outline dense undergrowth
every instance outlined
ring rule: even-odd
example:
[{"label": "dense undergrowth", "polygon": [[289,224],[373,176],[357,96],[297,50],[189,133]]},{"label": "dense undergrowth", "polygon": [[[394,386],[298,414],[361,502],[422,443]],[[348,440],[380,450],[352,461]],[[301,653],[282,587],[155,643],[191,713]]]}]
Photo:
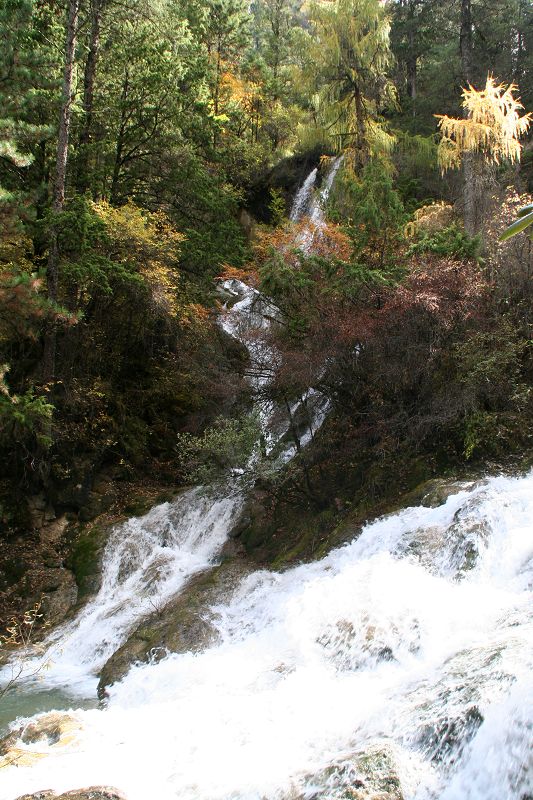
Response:
[{"label": "dense undergrowth", "polygon": [[533,357],[529,310],[533,288],[529,279],[531,252],[528,244],[517,240],[499,241],[506,219],[528,199],[509,189],[492,199],[492,221],[485,231],[484,242],[466,236],[450,205],[442,203],[421,207],[406,226],[398,195],[389,180],[390,205],[383,203],[383,188],[370,170],[367,184],[346,170],[339,180],[332,203],[333,218],[346,200],[346,184],[354,181],[365,202],[355,208],[366,220],[320,230],[313,256],[288,248],[286,240],[295,234],[286,228],[267,235],[257,246],[255,280],[281,305],[287,323],[274,334],[275,345],[283,354],[283,366],[278,372],[273,390],[279,398],[303,396],[311,374],[322,376],[315,384],[330,400],[332,413],[315,439],[284,473],[258,481],[257,505],[243,539],[249,549],[268,561],[318,553],[344,517],[359,519],[387,510],[419,483],[436,476],[470,476],[520,462],[531,451],[533,411]]}]

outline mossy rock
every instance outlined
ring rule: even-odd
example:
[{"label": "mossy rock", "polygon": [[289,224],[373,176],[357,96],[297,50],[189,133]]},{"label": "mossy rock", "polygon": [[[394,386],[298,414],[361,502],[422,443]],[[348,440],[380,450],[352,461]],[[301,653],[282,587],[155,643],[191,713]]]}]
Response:
[{"label": "mossy rock", "polygon": [[[77,736],[81,729],[81,725],[74,715],[63,712],[52,711],[36,717],[27,723],[12,731],[0,741],[0,768],[11,766],[30,766],[37,761],[45,757],[45,753],[38,750],[32,745],[43,745],[57,749],[67,747],[76,741]],[[40,793],[44,797],[46,793]]]},{"label": "mossy rock", "polygon": [[101,559],[104,548],[110,533],[111,527],[92,526],[83,530],[78,534],[73,543],[66,561],[66,565],[74,573],[79,592],[78,599],[83,600],[98,591],[101,583]]},{"label": "mossy rock", "polygon": [[477,705],[472,705],[460,715],[452,717],[448,716],[442,718],[432,725],[428,725],[421,731],[419,744],[434,762],[439,763],[446,761],[456,761],[476,734],[484,719]]},{"label": "mossy rock", "polygon": [[290,800],[321,800],[325,797],[329,800],[404,800],[394,752],[388,744],[377,744],[364,751],[358,751],[301,780],[299,788],[291,793]]},{"label": "mossy rock", "polygon": [[74,790],[58,795],[55,792],[48,790],[41,791],[30,795],[24,795],[17,800],[126,800],[125,796],[117,790],[111,787],[99,787],[97,786]]},{"label": "mossy rock", "polygon": [[122,679],[133,664],[159,660],[169,653],[199,652],[218,641],[218,634],[214,624],[215,616],[210,607],[228,598],[241,579],[252,571],[252,567],[242,560],[235,560],[226,562],[192,578],[179,595],[161,609],[154,612],[128,639],[107,662],[101,671],[98,689],[99,698],[105,697],[107,687]]},{"label": "mossy rock", "polygon": [[440,478],[438,479],[431,479],[423,482],[405,496],[405,506],[422,506],[433,508],[443,505],[448,498],[467,488],[471,488],[473,482],[459,481],[453,478],[445,479]]},{"label": "mossy rock", "polygon": [[166,492],[162,492],[155,497],[139,495],[136,497],[129,500],[123,508],[123,513],[129,517],[141,517],[148,513],[154,506],[169,502],[175,499],[177,493],[174,491],[170,491]]}]

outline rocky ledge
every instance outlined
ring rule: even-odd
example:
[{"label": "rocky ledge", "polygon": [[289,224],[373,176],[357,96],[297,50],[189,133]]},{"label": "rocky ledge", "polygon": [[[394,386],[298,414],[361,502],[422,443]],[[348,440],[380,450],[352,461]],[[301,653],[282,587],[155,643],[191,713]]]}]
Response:
[{"label": "rocky ledge", "polygon": [[241,558],[229,560],[214,568],[195,576],[176,598],[160,609],[156,609],[114,654],[102,669],[97,693],[101,699],[105,698],[107,687],[122,679],[133,664],[159,660],[169,653],[197,652],[217,642],[218,634],[215,623],[216,615],[212,607],[226,599],[243,578],[252,571],[253,567]]}]

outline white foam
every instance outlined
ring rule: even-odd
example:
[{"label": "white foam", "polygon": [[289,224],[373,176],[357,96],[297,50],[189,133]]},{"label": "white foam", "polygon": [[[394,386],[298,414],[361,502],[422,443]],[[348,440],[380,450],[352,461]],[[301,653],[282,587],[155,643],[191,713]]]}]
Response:
[{"label": "white foam", "polygon": [[[455,494],[441,508],[412,508],[369,525],[358,539],[320,561],[279,573],[258,571],[241,582],[230,601],[215,609],[221,642],[199,654],[172,655],[159,663],[134,667],[123,681],[112,688],[108,709],[77,712],[83,727],[79,740],[65,749],[43,747],[47,757],[28,767],[3,769],[1,800],[46,787],[61,791],[85,785],[114,785],[133,800],[154,796],[161,800],[275,800],[311,786],[306,778],[353,751],[389,742],[398,765],[406,800],[518,800],[531,793],[532,666],[533,658],[531,544],[533,540],[533,475],[517,479],[495,478]],[[343,777],[330,776],[327,797],[341,797]],[[468,540],[468,559],[458,546],[461,529]]]}]

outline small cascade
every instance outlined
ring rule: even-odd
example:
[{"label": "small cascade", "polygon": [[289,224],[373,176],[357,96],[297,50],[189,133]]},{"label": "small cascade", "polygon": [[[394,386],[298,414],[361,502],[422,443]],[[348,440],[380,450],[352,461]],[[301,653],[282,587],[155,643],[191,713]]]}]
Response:
[{"label": "small cascade", "polygon": [[[281,364],[281,358],[270,340],[271,325],[283,320],[280,310],[257,290],[236,279],[222,282],[221,291],[232,298],[231,304],[226,304],[226,314],[221,317],[221,326],[246,347],[250,357],[248,376],[257,398],[256,404],[259,411],[267,456],[277,447],[277,458],[280,465],[294,457],[300,448],[308,444],[325,419],[329,411],[329,402],[317,389],[310,388],[287,409],[268,399],[268,388]],[[297,242],[306,253],[311,250],[315,234],[325,225],[325,207],[338,172],[343,162],[343,156],[339,156],[328,164],[319,193],[315,189],[319,168],[313,168],[298,190],[293,202],[290,217],[291,222],[304,222],[303,229],[299,234]],[[289,431],[298,436],[298,444],[291,440],[284,445],[283,441]],[[303,425],[295,422],[300,416],[305,420]]]},{"label": "small cascade", "polygon": [[281,800],[385,796],[410,800],[524,800],[533,794],[532,730],[533,723],[533,474],[515,479],[499,477],[465,486],[438,508],[414,507],[369,524],[357,539],[320,560],[279,573],[264,570],[253,573],[236,585],[231,597],[212,609],[220,640],[202,652],[173,655],[156,664],[137,665],[111,691],[107,708],[75,712],[78,731],[74,740],[60,749],[52,743],[39,743],[39,759],[1,770],[0,800],[7,800],[48,787],[60,792],[80,786],[109,785],[119,788],[129,800],[176,800]]},{"label": "small cascade", "polygon": [[[281,355],[276,349],[270,337],[272,326],[283,319],[280,310],[257,290],[236,279],[223,281],[221,288],[225,295],[230,295],[236,300],[221,318],[222,327],[247,348],[249,355],[248,378],[254,390],[255,406],[260,418],[265,454],[270,456],[276,450],[276,462],[281,466],[295,456],[298,450],[308,444],[322,424],[329,410],[329,403],[321,393],[311,387],[288,408],[270,399],[268,390],[281,364]],[[298,447],[293,437],[298,435]],[[294,421],[301,418],[298,425]]]},{"label": "small cascade", "polygon": [[311,207],[313,198],[313,192],[318,173],[318,168],[314,168],[309,174],[297,192],[293,204],[290,214],[290,221],[297,222],[309,213],[309,208]]},{"label": "small cascade", "polygon": [[[302,231],[298,236],[296,243],[305,253],[309,253],[312,249],[314,239],[325,226],[325,209],[337,174],[345,158],[341,155],[330,162],[326,170],[319,193],[313,191],[317,176],[307,185],[313,173],[310,174],[299,190],[294,201],[290,216],[291,221],[296,222],[302,221],[305,223]],[[303,202],[303,197],[307,198]]]},{"label": "small cascade", "polygon": [[143,517],[130,519],[114,528],[103,554],[101,587],[97,594],[72,621],[60,627],[48,638],[44,655],[40,660],[46,668],[40,670],[38,661],[31,659],[25,665],[26,674],[37,675],[37,689],[44,685],[65,687],[72,693],[88,697],[95,693],[98,673],[109,657],[120,647],[142,619],[162,609],[193,575],[210,567],[226,540],[228,532],[235,523],[242,505],[242,496],[219,496],[200,487],[182,493],[175,501],[157,506]]}]

